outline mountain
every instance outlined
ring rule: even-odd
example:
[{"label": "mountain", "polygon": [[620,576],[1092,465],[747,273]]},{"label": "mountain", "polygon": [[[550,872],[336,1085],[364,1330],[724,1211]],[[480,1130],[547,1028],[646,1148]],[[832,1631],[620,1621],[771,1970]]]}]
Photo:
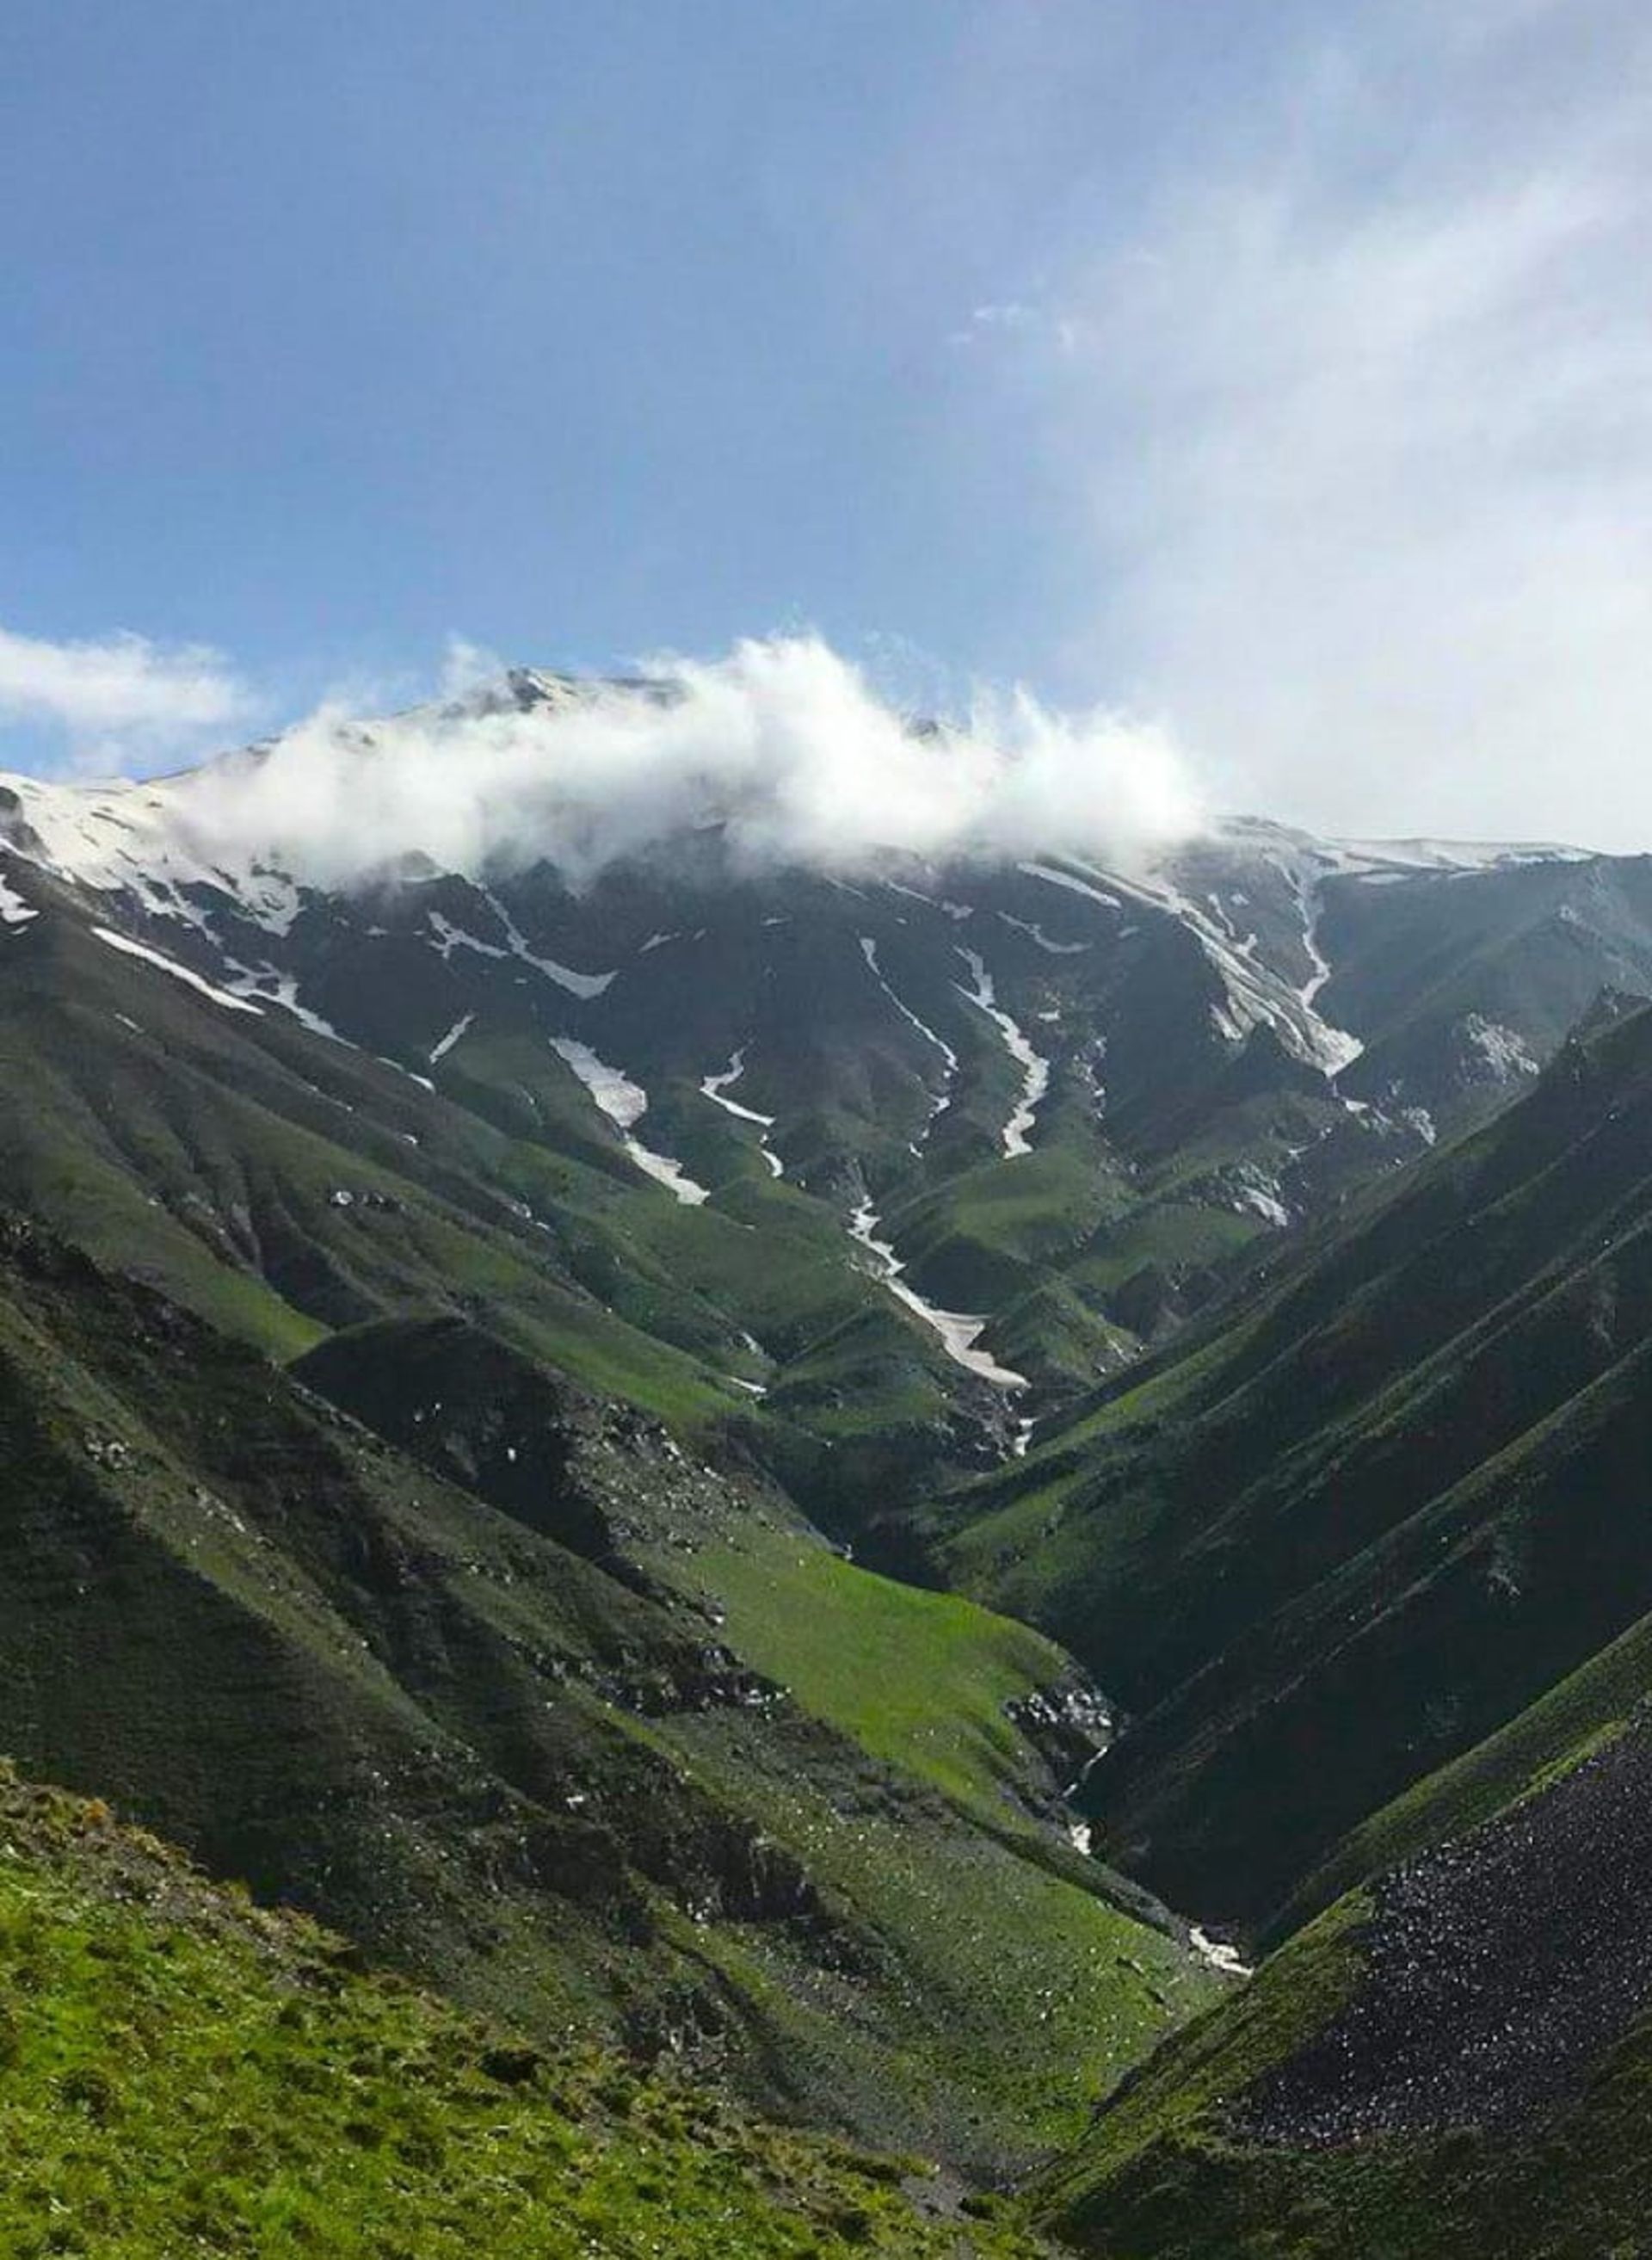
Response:
[{"label": "mountain", "polygon": [[[0,1748],[348,1936],[367,1957],[554,2049],[577,2038],[756,2109],[924,2156],[981,2186],[1036,2170],[1044,2219],[1084,2249],[1171,2256],[1224,2221],[1232,2249],[1334,2250],[1434,2214],[1485,2249],[1561,2252],[1500,2146],[1501,2117],[1618,2233],[1617,2103],[1638,2080],[1639,1737],[1652,1578],[1645,1504],[1652,1074],[1652,863],[1546,847],[1332,843],[1249,819],[1116,869],[1073,847],[935,864],[891,846],[840,869],[753,855],[734,810],[668,826],[620,855],[556,856],[532,824],[490,854],[380,852],[375,808],[403,750],[474,722],[552,723],[590,689],[522,670],[463,705],[305,738],[328,807],[360,801],[359,836],[293,851],[227,822],[281,745],[140,784],[0,783]],[[1564,2030],[1548,2078],[1509,2037],[1541,2018]]]},{"label": "mountain", "polygon": [[1644,1513],[1652,1196],[1652,1011],[1604,1008],[1563,1048],[1521,1101],[1250,1283],[1248,1297],[1016,1465],[948,1500],[936,1519],[939,1555],[957,1583],[1051,1628],[1091,1663],[1134,1721],[1086,1782],[1100,1845],[1204,1918],[1274,1935],[1359,1872],[1341,1846],[1397,1796],[1501,1727],[1652,1606],[1652,1551]]},{"label": "mountain", "polygon": [[[325,885],[214,821],[227,786],[271,757],[263,747],[173,778],[100,789],[0,780],[0,1032],[6,1047],[0,1145],[20,1198],[47,1220],[278,1355],[420,1298],[467,1302],[586,1380],[670,1418],[750,1434],[819,1513],[858,1528],[869,1491],[990,1465],[1024,1424],[1169,1334],[1260,1248],[1518,1092],[1602,986],[1652,991],[1652,865],[1562,850],[1330,846],[1264,823],[1234,823],[1141,872],[1107,871],[1069,853],[934,868],[894,850],[853,872],[750,867],[713,823],[606,866],[575,887],[545,858],[496,861],[470,875],[363,847]],[[582,687],[519,669],[481,702],[516,718],[560,712]],[[420,714],[342,732],[327,757],[342,767],[431,726]]]},{"label": "mountain", "polygon": [[0,2069],[8,2137],[0,2184],[0,2240],[21,2260],[71,2249],[95,2256],[201,2250],[445,2260],[476,2251],[612,2256],[668,2251],[686,2260],[876,2253],[950,2260],[1030,2260],[1041,2249],[1004,2206],[960,2194],[898,2161],[758,2121],[666,2070],[652,2074],[591,2046],[547,2048],[362,1970],[354,1949],[299,1917],[268,1913],[209,1882],[153,1835],[121,1828],[104,1806],[24,1784],[0,1765]]},{"label": "mountain", "polygon": [[955,1576],[1064,1629],[1082,1654],[1110,1656],[1109,1688],[1141,1705],[1084,1779],[1097,1849],[1269,1950],[1243,1990],[1168,2042],[1105,2102],[1089,2135],[1037,2185],[1041,2218],[1081,2252],[1160,2259],[1376,2251],[1409,2260],[1471,2249],[1537,2260],[1641,2249],[1647,2231],[1652,1969],[1647,1940],[1648,1704],[1652,1702],[1647,1257],[1652,1209],[1652,1008],[1607,997],[1569,1039],[1521,1101],[1304,1245],[1173,1349],[1002,1477],[943,1503],[940,1547]]},{"label": "mountain", "polygon": [[1266,1962],[1245,1992],[1173,2042],[1105,2108],[1084,2141],[1041,2185],[1042,2217],[1079,2251],[1179,2260],[1291,2252],[1303,2260],[1367,2251],[1419,2260],[1468,2250],[1545,2260],[1641,2249],[1647,2226],[1652,1978],[1646,1933],[1648,1634],[1645,1620],[1520,1717],[1378,1820],[1363,1849],[1404,1855],[1335,1904]]},{"label": "mountain", "polygon": [[[290,1377],[143,1286],[111,1278],[28,1223],[0,1224],[0,1744],[33,1772],[104,1794],[221,1874],[323,1917],[375,1956],[543,2038],[583,2034],[694,2066],[765,2105],[994,2176],[1047,2150],[1079,2122],[1090,2097],[1219,1983],[1174,1919],[1073,1849],[1058,1791],[1105,1728],[1059,1650],[962,1601],[896,1588],[842,1560],[772,1487],[694,1462],[658,1423],[589,1395],[456,1320],[390,1321],[334,1338]],[[372,1435],[347,1404],[409,1437],[413,1458]]]}]

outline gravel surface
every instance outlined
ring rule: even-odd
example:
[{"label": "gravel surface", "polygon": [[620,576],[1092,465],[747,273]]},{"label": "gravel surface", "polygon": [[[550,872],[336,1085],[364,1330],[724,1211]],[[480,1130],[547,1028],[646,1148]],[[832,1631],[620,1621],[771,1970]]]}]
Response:
[{"label": "gravel surface", "polygon": [[1652,1998],[1652,1719],[1640,1718],[1614,1742],[1545,1792],[1462,1839],[1407,1862],[1374,1886],[1375,1918],[1362,1936],[1368,1968],[1356,1996],[1308,2047],[1253,2090],[1237,2112],[1238,2131],[1250,2139],[1297,2148],[1341,2146],[1377,2135],[1423,2135],[1457,2126],[1508,2125],[1572,2093]]}]

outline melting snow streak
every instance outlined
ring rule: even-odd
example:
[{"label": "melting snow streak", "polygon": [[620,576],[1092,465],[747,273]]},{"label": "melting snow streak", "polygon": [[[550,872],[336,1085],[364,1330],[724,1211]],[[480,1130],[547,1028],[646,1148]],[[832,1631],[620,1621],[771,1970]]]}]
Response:
[{"label": "melting snow streak", "polygon": [[428,1054],[430,1063],[435,1064],[447,1055],[463,1037],[472,1025],[476,1017],[474,1012],[468,1012],[452,1026]]},{"label": "melting snow streak", "polygon": [[689,1179],[676,1161],[651,1150],[630,1134],[632,1126],[648,1110],[647,1094],[619,1070],[601,1061],[590,1048],[572,1038],[556,1037],[550,1040],[552,1047],[583,1083],[599,1109],[620,1132],[626,1152],[637,1166],[665,1185],[683,1205],[701,1205],[710,1197],[707,1190]]},{"label": "melting snow streak", "polygon": [[909,1008],[891,987],[879,966],[876,942],[871,937],[862,936],[859,938],[860,947],[869,969],[887,998],[907,1022],[942,1055],[949,1073],[955,1072],[958,1063],[956,1055],[948,1044]]},{"label": "melting snow streak", "polygon": [[924,1300],[901,1277],[904,1268],[891,1244],[877,1237],[880,1220],[869,1202],[857,1209],[850,1220],[850,1233],[878,1262],[880,1278],[891,1292],[939,1336],[949,1355],[960,1365],[1001,1388],[1019,1389],[1028,1386],[1025,1377],[997,1363],[989,1354],[974,1347],[987,1323],[987,1319],[941,1311]]},{"label": "melting snow streak", "polygon": [[[733,1118],[768,1129],[774,1127],[776,1118],[747,1107],[725,1096],[727,1087],[740,1080],[745,1070],[745,1050],[743,1047],[734,1051],[726,1070],[705,1076],[698,1086],[703,1095]],[[783,1176],[783,1164],[765,1141],[759,1141],[759,1148],[775,1177]]]},{"label": "melting snow streak", "polygon": [[981,1008],[998,1026],[1008,1052],[1023,1071],[1023,1093],[1002,1133],[1005,1156],[1012,1157],[1030,1152],[1030,1134],[1034,1123],[1037,1108],[1048,1089],[1049,1063],[1035,1053],[1015,1020],[997,1004],[993,980],[978,953],[961,948],[958,953],[969,967],[976,985],[972,991],[959,990]]},{"label": "melting snow streak", "polygon": [[0,923],[10,927],[20,927],[36,918],[39,913],[9,886],[4,879],[0,879]]},{"label": "melting snow streak", "polygon": [[127,937],[99,926],[91,929],[96,937],[116,951],[144,961],[193,989],[202,996],[222,1007],[261,1017],[260,1006],[213,985],[198,975],[164,955]]}]

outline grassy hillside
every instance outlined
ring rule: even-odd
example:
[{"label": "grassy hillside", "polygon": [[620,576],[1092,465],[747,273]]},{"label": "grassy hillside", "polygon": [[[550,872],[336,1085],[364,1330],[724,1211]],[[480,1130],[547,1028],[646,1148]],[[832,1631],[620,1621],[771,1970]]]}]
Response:
[{"label": "grassy hillside", "polygon": [[1289,1930],[1358,1884],[1433,1846],[1458,1837],[1610,1744],[1638,1720],[1652,1691],[1652,1620],[1643,1619],[1484,1741],[1426,1777],[1354,1830],[1305,1882],[1282,1913],[1278,1927]]},{"label": "grassy hillside", "polygon": [[1564,2260],[1641,2251],[1652,2212],[1652,1959],[1642,1920],[1648,1861],[1648,1740],[1642,1713],[1601,1744],[1589,1720],[1618,1699],[1572,1690],[1484,1754],[1469,1779],[1461,1763],[1434,1793],[1433,1819],[1494,1800],[1478,1824],[1386,1871],[1334,1906],[1272,1957],[1244,1992],[1165,2047],[1041,2189],[1042,2215],[1081,2249],[1111,2260],[1201,2260],[1208,2253],[1320,2260],[1351,2252],[1423,2260],[1472,2250],[1511,2260]]},{"label": "grassy hillside", "polygon": [[[323,1345],[297,1369],[304,1378],[439,1472],[458,1477],[510,1516],[557,1534],[656,1597],[785,1693],[765,1705],[673,1705],[653,1712],[638,1731],[790,1850],[832,1906],[861,1916],[862,1967],[838,1967],[832,1980],[765,1941],[704,1935],[698,1949],[752,2009],[790,2091],[904,2142],[923,2140],[1005,2171],[1072,2136],[1088,2103],[1220,1983],[1184,1948],[1182,1926],[1069,1843],[1061,1790],[1095,1749],[1070,1660],[1043,1637],[960,1598],[902,1586],[847,1561],[776,1491],[690,1464],[675,1443],[619,1408],[599,1406],[508,1346],[453,1326],[383,1323]],[[1047,1706],[1037,1744],[1024,1713],[1031,1697]]]},{"label": "grassy hillside", "polygon": [[[949,1390],[960,1377],[934,1337],[874,1286],[835,1212],[751,1164],[733,1124],[704,1103],[724,1164],[714,1201],[687,1208],[633,1168],[612,1130],[511,991],[491,1007],[493,1023],[418,1069],[318,1033],[270,1004],[252,1012],[211,1003],[174,976],[109,947],[67,915],[25,930],[0,960],[0,1148],[11,1201],[116,1268],[161,1287],[228,1333],[278,1356],[297,1354],[330,1332],[396,1311],[444,1309],[482,1318],[597,1390],[625,1397],[687,1430],[765,1426],[759,1390],[825,1338],[870,1313],[898,1352],[887,1371],[862,1376],[862,1424],[905,1429],[924,1464],[969,1459],[974,1447],[952,1434]],[[820,1471],[805,1405],[774,1420],[776,1451],[797,1476]]]},{"label": "grassy hillside", "polygon": [[939,1556],[963,1590],[1041,1624],[1095,1668],[1135,1722],[1088,1783],[1107,1849],[1173,1900],[1220,1920],[1263,1926],[1345,1837],[1413,1784],[1510,1720],[1652,1606],[1652,1551],[1643,1511],[1652,1409],[1652,1014],[1600,1024],[1563,1052],[1524,1102],[1278,1266],[1251,1296],[1064,1426],[1043,1431],[1029,1457],[942,1504]]},{"label": "grassy hillside", "polygon": [[[482,885],[414,863],[332,896],[271,876],[147,873],[134,846],[125,889],[64,883],[0,843],[32,919],[8,930],[0,971],[0,1150],[18,1205],[277,1355],[377,1315],[435,1305],[466,1310],[586,1380],[697,1432],[735,1420],[847,1529],[883,1474],[910,1488],[988,1463],[1012,1410],[868,1275],[878,1267],[845,1227],[869,1201],[925,1296],[990,1320],[986,1336],[1048,1399],[1066,1399],[1184,1315],[1285,1219],[1390,1161],[1394,1124],[1346,1113],[1321,1075],[1264,1026],[1234,1023],[1207,949],[1168,905],[1062,869],[926,870],[849,887],[798,870],[758,877],[729,869],[709,839],[676,867],[616,870],[575,895],[545,866]],[[708,1198],[682,1205],[659,1186],[559,1048],[571,1041],[632,1081],[653,1148],[679,1161]],[[1032,1058],[1039,1087],[1030,1151],[1007,1149]],[[1300,1008],[1274,972],[1277,1011]]]},{"label": "grassy hillside", "polygon": [[1033,2241],[990,2200],[962,2211],[918,2162],[881,2159],[752,2120],[663,2069],[652,2076],[597,2048],[548,2049],[461,2014],[404,1985],[361,1974],[352,1950],[326,1932],[214,1889],[154,1838],[121,1830],[103,1806],[23,1784],[0,1763],[0,2243],[19,2260],[75,2253],[94,2260],[171,2260],[181,2252],[414,2260],[475,2254],[617,2260],[789,2260],[872,2252],[949,2260],[1030,2260]]},{"label": "grassy hillside", "polygon": [[[902,1596],[836,1557],[778,1494],[691,1460],[669,1432],[449,1320],[365,1328],[316,1352],[304,1371],[345,1397],[340,1370],[383,1374],[422,1454],[416,1463],[299,1384],[148,1291],[112,1279],[26,1225],[0,1229],[0,1732],[32,1770],[107,1792],[223,1872],[325,1916],[385,1960],[543,2035],[598,2032],[649,2058],[668,2052],[767,2104],[1001,2177],[1071,2135],[1091,2097],[1208,1996],[1212,1983],[1169,1922],[1064,1847],[1048,1763],[1004,1710],[1066,1667],[1048,1644],[939,1596]],[[707,1603],[654,1572],[648,1556],[768,1532],[802,1565],[791,1611],[799,1687],[784,1686],[786,1608],[759,1668]],[[846,1643],[873,1627],[880,1685],[858,1708],[807,1662],[823,1618]],[[961,1767],[977,1745],[991,1749],[996,1774]]]}]

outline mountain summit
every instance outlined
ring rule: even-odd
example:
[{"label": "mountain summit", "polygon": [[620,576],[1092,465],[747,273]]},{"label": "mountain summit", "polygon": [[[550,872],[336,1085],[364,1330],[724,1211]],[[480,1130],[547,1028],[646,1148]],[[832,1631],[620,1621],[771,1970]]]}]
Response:
[{"label": "mountain summit", "polygon": [[[940,861],[885,848],[840,867],[742,861],[717,828],[657,836],[577,875],[533,847],[535,807],[492,806],[461,864],[383,850],[374,797],[405,755],[425,776],[433,737],[458,762],[475,727],[511,731],[578,704],[670,698],[671,684],[591,684],[518,668],[448,708],[339,726],[167,778],[104,787],[0,779],[4,974],[37,999],[18,1091],[43,1073],[75,1107],[105,1111],[89,1091],[159,1071],[151,1025],[193,1000],[205,1076],[238,1098],[274,1074],[325,1146],[359,1143],[357,1082],[397,1075],[389,1179],[454,1166],[449,1144],[513,1156],[471,1199],[541,1268],[547,1258],[692,1368],[695,1392],[794,1426],[854,1452],[842,1407],[898,1360],[917,1448],[957,1456],[1107,1371],[1204,1300],[1257,1249],[1519,1091],[1601,989],[1652,990],[1652,866],[1555,848],[1331,843],[1250,819],[1114,869],[1055,839],[1038,852]],[[371,1260],[271,1269],[270,1199],[290,1210],[295,1190],[179,1183],[103,1133],[99,1251],[124,1261],[139,1241],[153,1274],[199,1303],[204,1256],[240,1274],[242,1325],[261,1340],[372,1314],[420,1275],[387,1210],[357,1207],[348,1229],[376,1242]],[[344,817],[325,870],[282,843],[279,803],[238,798],[240,780],[279,758]],[[800,1251],[788,1290],[746,1281],[741,1236],[775,1229]],[[26,1180],[39,1176],[39,1129],[18,1119],[5,1134]],[[641,1241],[669,1250],[669,1284],[633,1288]],[[613,1351],[641,1396],[648,1351]],[[533,740],[536,777],[556,766],[555,731]],[[359,1162],[334,1160],[331,1192],[349,1193]]]},{"label": "mountain summit", "polygon": [[[867,805],[828,857],[750,827],[736,763],[659,806],[599,807],[592,738],[573,795],[547,767],[568,715],[614,731],[619,770],[691,697],[516,671],[438,710],[311,730],[169,777],[111,785],[0,780],[0,1537],[6,1558],[0,1736],[27,1773],[101,1795],[452,1995],[551,2037],[582,2032],[754,2099],[1001,2181],[1076,2143],[1094,2103],[1168,2035],[1167,2050],[1044,2191],[1062,2231],[1105,2252],[1115,2206],[1168,2256],[1212,2202],[1199,2155],[1175,2154],[1154,2242],[1164,2119],[1204,2124],[1206,2063],[1237,2132],[1235,2252],[1260,2183],[1319,2187],[1298,2151],[1362,2141],[1382,2113],[1431,2144],[1440,2128],[1376,2061],[1417,2062],[1426,2024],[1479,2046],[1454,1957],[1506,1932],[1526,1958],[1496,1999],[1577,1999],[1566,2077],[1585,2078],[1642,1998],[1623,1953],[1625,1895],[1568,1868],[1570,1813],[1634,1864],[1633,1750],[1526,1820],[1525,1792],[1591,1761],[1644,1689],[1640,1234],[1652,864],[1555,848],[1332,842],[1248,819],[1106,860],[1076,835],[920,854]],[[1581,1926],[1513,1921],[1508,1900],[1527,1828]],[[1337,2054],[1348,2032],[1378,2035],[1351,2082]],[[1509,2108],[1558,2107],[1520,2071]],[[1514,2202],[1492,2172],[1477,2221]]]}]

